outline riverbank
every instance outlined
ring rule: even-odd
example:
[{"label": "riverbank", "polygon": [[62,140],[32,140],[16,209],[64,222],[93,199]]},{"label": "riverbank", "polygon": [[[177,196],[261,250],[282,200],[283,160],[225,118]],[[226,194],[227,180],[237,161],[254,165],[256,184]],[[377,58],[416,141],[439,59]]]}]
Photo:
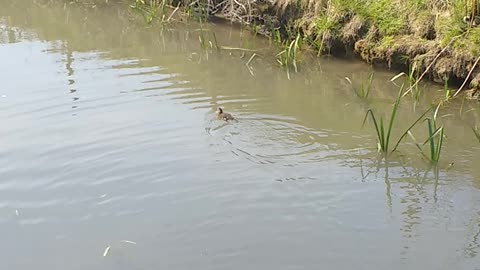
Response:
[{"label": "riverbank", "polygon": [[[180,0],[163,1],[154,0],[135,0],[133,5],[160,6],[167,4],[174,7],[181,6],[190,13],[218,16],[251,27],[253,31],[288,45],[293,40],[300,36],[303,45],[314,49],[320,54],[329,54],[338,56],[351,55],[356,56],[370,63],[409,72],[413,70],[412,77],[418,79],[428,79],[438,82],[462,87],[472,99],[477,95],[480,88],[480,68],[478,64],[480,53],[480,16],[480,5],[477,0],[448,1],[444,0],[379,0],[375,1],[365,0],[213,0],[206,1]],[[102,3],[109,1],[96,1]]]}]

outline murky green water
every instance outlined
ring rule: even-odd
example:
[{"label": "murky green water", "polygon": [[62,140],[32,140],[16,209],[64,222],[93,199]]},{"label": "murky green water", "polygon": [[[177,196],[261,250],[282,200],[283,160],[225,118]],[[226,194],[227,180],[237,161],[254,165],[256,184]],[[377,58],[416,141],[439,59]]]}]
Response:
[{"label": "murky green water", "polygon": [[[370,66],[351,60],[304,58],[298,74],[292,73],[291,81],[274,61],[275,48],[266,40],[252,38],[247,31],[226,25],[202,25],[216,33],[219,45],[255,49],[260,56],[250,61],[251,71],[245,66],[251,54],[228,50],[220,52],[201,50],[198,40],[200,25],[192,23],[167,29],[151,28],[130,19],[132,15],[123,7],[113,5],[87,10],[77,7],[51,4],[46,7],[33,0],[0,0],[0,236],[0,258],[2,269],[374,269],[480,269],[480,166],[480,145],[470,128],[479,123],[480,112],[478,103],[453,101],[439,112],[447,135],[438,176],[433,173],[409,139],[387,163],[379,161],[375,146],[376,140],[370,125],[360,128],[366,109],[389,110],[398,89],[389,81],[396,73],[376,70],[371,103],[365,104],[354,96],[344,77],[349,76],[357,85],[369,76]],[[428,103],[442,96],[442,87],[430,85],[431,90],[414,112],[410,97],[402,105],[398,132],[409,124]],[[229,124],[214,120],[214,109],[220,105],[240,120]],[[425,128],[424,124],[413,131],[418,138],[425,139]],[[103,256],[106,246],[110,246],[107,256]]]}]

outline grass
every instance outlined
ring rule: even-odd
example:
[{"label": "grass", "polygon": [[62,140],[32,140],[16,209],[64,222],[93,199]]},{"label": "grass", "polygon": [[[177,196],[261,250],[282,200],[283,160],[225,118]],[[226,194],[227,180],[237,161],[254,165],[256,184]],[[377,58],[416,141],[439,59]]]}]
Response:
[{"label": "grass", "polygon": [[378,151],[383,153],[387,155],[395,151],[398,147],[400,143],[407,135],[410,130],[419,122],[423,119],[430,109],[426,111],[404,131],[400,137],[396,142],[393,148],[390,153],[389,151],[391,144],[391,137],[397,115],[403,92],[403,84],[400,89],[396,99],[393,105],[393,108],[388,121],[388,127],[385,123],[383,117],[379,117],[378,121],[376,116],[372,109],[368,110],[363,121],[363,127],[369,115],[371,119],[377,136],[377,141]]},{"label": "grass", "polygon": [[449,87],[448,83],[448,79],[447,79],[445,80],[444,81],[444,89],[445,97],[445,101],[448,101],[452,95],[451,90]]},{"label": "grass", "polygon": [[372,86],[373,76],[374,78],[374,73],[372,72],[369,77],[367,82],[366,83],[362,82],[359,88],[360,89],[357,89],[354,87],[352,82],[349,77],[345,77],[345,78],[349,83],[351,85],[352,89],[356,96],[362,99],[368,99]]},{"label": "grass", "polygon": [[293,66],[295,72],[298,72],[297,63],[298,54],[301,46],[302,40],[300,34],[298,34],[296,38],[287,45],[286,48],[276,55],[277,61],[280,65],[286,67],[287,69],[287,74],[288,78],[290,78],[289,71],[290,66]]},{"label": "grass", "polygon": [[415,63],[411,66],[409,66],[409,69],[408,74],[402,72],[393,77],[390,81],[394,83],[394,85],[397,79],[401,77],[405,77],[405,81],[408,86],[409,86],[408,89],[411,89],[410,92],[412,99],[413,97],[414,103],[414,111],[415,109],[417,104],[420,100],[422,92],[423,94],[423,89],[419,87],[418,82],[417,84],[418,76],[418,71],[416,63]]},{"label": "grass", "polygon": [[212,40],[208,39],[207,37],[207,33],[210,32],[210,31],[203,29],[200,24],[200,28],[201,27],[198,31],[199,31],[199,36],[198,36],[200,47],[205,50],[210,49],[216,49],[217,51],[220,50],[220,45],[219,47],[215,32],[211,32],[212,38]]},{"label": "grass", "polygon": [[[426,120],[428,132],[428,137],[422,145],[419,144],[411,132],[409,132],[410,137],[414,140],[415,144],[422,154],[429,159],[432,164],[437,164],[440,159],[442,149],[443,145],[444,133],[444,126],[437,127],[437,119],[438,111],[441,105],[438,105],[431,118],[427,118]],[[429,145],[429,151],[427,156],[421,147],[427,144]]]},{"label": "grass", "polygon": [[433,117],[431,118],[427,118],[428,134],[429,136],[427,140],[424,144],[428,142],[430,151],[429,152],[430,156],[429,154],[430,160],[434,163],[438,163],[440,156],[443,144],[444,132],[444,130],[443,126],[438,128],[437,127],[437,115],[440,104],[435,111]]},{"label": "grass", "polygon": [[148,1],[142,0],[136,0],[130,7],[135,10],[139,12],[144,18],[146,23],[149,24],[153,23],[154,20],[160,18],[162,22],[165,22],[166,14],[167,0],[152,0]]}]

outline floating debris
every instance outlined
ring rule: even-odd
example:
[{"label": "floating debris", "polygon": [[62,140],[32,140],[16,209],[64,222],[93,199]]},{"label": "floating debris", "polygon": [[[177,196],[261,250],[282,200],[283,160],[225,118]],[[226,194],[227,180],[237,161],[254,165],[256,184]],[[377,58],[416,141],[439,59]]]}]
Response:
[{"label": "floating debris", "polygon": [[103,257],[106,257],[108,254],[111,248],[110,246],[107,246],[103,254]]},{"label": "floating debris", "polygon": [[15,212],[16,216],[19,216],[19,212],[16,208]]},{"label": "floating debris", "polygon": [[105,198],[107,195],[108,194],[103,194],[99,197],[101,198]]}]

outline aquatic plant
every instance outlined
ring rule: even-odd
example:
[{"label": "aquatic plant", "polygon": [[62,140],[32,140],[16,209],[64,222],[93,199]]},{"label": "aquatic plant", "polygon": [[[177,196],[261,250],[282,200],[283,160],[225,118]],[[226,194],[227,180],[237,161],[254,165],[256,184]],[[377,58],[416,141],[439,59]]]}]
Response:
[{"label": "aquatic plant", "polygon": [[[444,132],[444,127],[442,126],[437,128],[437,119],[438,111],[441,105],[439,104],[434,112],[432,117],[426,119],[428,131],[428,137],[422,145],[418,143],[413,135],[409,130],[408,135],[413,139],[415,144],[422,154],[429,159],[432,164],[437,164],[440,158],[441,152],[443,146]],[[429,147],[429,151],[427,156],[423,151],[422,146],[428,143]]]},{"label": "aquatic plant", "polygon": [[351,86],[353,91],[356,95],[358,97],[362,99],[367,99],[370,93],[372,87],[372,83],[374,75],[374,74],[372,71],[366,83],[362,82],[359,88],[360,89],[357,89],[354,87],[352,82],[349,77],[345,77],[345,78],[349,83]]},{"label": "aquatic plant", "polygon": [[391,143],[391,138],[392,132],[398,111],[398,108],[400,104],[403,92],[403,84],[399,91],[396,99],[393,105],[393,108],[388,122],[388,126],[385,125],[383,117],[378,120],[375,114],[372,109],[368,110],[363,121],[362,128],[364,125],[369,115],[374,125],[377,137],[377,141],[378,151],[383,153],[388,154],[395,151],[401,142],[412,128],[427,114],[430,109],[427,110],[417,119],[405,130],[397,141],[390,153],[389,150]]},{"label": "aquatic plant", "polygon": [[445,97],[445,101],[448,101],[452,95],[451,96],[451,91],[448,85],[448,79],[445,79],[444,82],[444,89]]},{"label": "aquatic plant", "polygon": [[207,34],[209,31],[202,28],[202,24],[200,24],[200,29],[198,29],[199,33],[199,35],[198,37],[201,48],[205,50],[210,49],[208,48],[213,49],[220,50],[220,45],[219,47],[215,32],[211,32],[212,36],[212,40],[208,39],[207,38]]},{"label": "aquatic plant", "polygon": [[134,4],[130,5],[131,8],[137,11],[142,15],[145,20],[146,24],[150,24],[155,20],[153,19],[161,18],[161,22],[165,22],[167,2],[167,0],[151,0],[147,1],[143,0],[135,0]]},{"label": "aquatic plant", "polygon": [[272,37],[274,41],[275,42],[280,44],[282,41],[280,30],[279,28],[274,28],[272,31]]},{"label": "aquatic plant", "polygon": [[291,41],[290,44],[286,45],[286,48],[276,55],[277,61],[280,65],[286,67],[287,69],[287,75],[290,79],[289,72],[289,67],[293,65],[295,72],[298,72],[297,64],[298,52],[300,49],[301,44],[302,40],[300,35],[299,33],[295,39],[295,40]]},{"label": "aquatic plant", "polygon": [[437,116],[440,105],[438,105],[434,113],[432,118],[427,118],[428,133],[429,137],[424,144],[428,142],[430,150],[429,155],[431,162],[436,163],[439,161],[443,143],[444,134],[444,130],[443,126],[437,128]]}]

